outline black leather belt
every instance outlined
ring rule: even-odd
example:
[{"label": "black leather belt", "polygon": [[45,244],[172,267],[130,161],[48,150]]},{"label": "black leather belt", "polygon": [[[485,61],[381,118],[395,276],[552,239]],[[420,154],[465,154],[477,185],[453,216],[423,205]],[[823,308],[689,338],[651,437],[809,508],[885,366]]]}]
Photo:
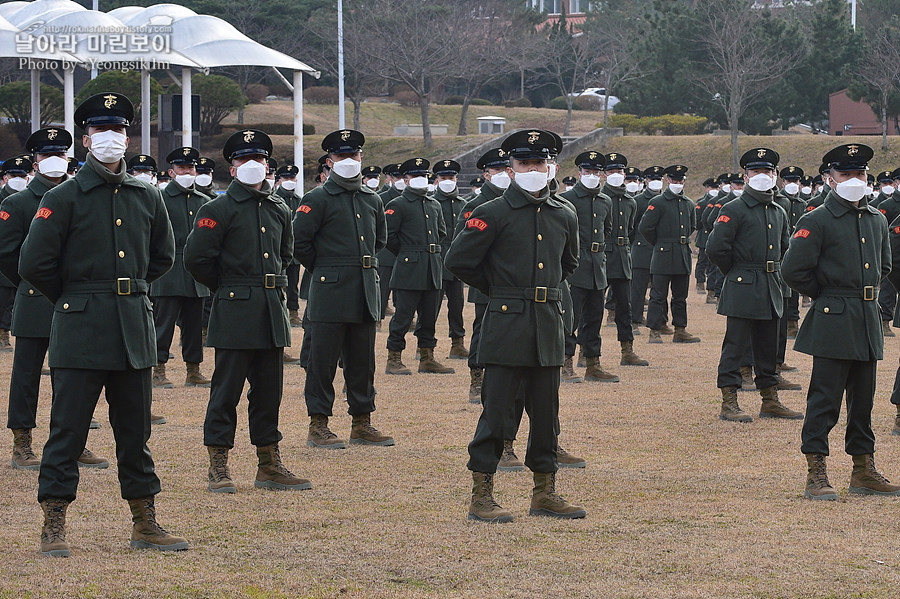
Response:
[{"label": "black leather belt", "polygon": [[627,245],[628,239],[629,238],[620,236],[616,238],[616,245],[621,246]]},{"label": "black leather belt", "polygon": [[548,300],[557,301],[561,300],[561,293],[558,287],[491,287],[489,294],[490,298],[503,299],[524,299],[533,301],[537,303],[546,303]]},{"label": "black leather belt", "polygon": [[679,238],[661,239],[657,239],[657,244],[665,242],[678,243],[682,245],[688,245],[689,241],[687,236],[680,236]]},{"label": "black leather belt", "polygon": [[277,287],[286,287],[288,283],[287,275],[266,274],[264,275],[230,276],[222,278],[219,282],[219,286],[234,285],[269,288],[273,289]]},{"label": "black leather belt", "polygon": [[423,245],[402,246],[399,251],[418,251],[427,252],[432,254],[440,253],[441,249],[440,244],[429,244]]},{"label": "black leather belt", "polygon": [[585,248],[587,250],[591,252],[592,253],[596,253],[600,252],[602,248],[602,244],[598,242],[592,242],[590,246]]},{"label": "black leather belt", "polygon": [[780,269],[780,261],[776,261],[770,260],[771,261],[759,262],[735,262],[731,267],[736,268],[752,270],[762,270],[769,273],[775,272]]},{"label": "black leather belt", "polygon": [[63,289],[63,293],[114,293],[118,295],[146,294],[149,289],[149,285],[144,279],[134,279],[125,277],[119,279],[88,281],[70,282],[64,285]]},{"label": "black leather belt", "polygon": [[316,257],[315,266],[358,266],[364,269],[376,268],[379,264],[378,259],[370,255],[365,255],[357,258],[329,257]]},{"label": "black leather belt", "polygon": [[861,288],[828,287],[820,289],[819,296],[833,296],[855,298],[860,298],[866,301],[874,301],[877,297],[878,288],[875,286],[865,286]]}]

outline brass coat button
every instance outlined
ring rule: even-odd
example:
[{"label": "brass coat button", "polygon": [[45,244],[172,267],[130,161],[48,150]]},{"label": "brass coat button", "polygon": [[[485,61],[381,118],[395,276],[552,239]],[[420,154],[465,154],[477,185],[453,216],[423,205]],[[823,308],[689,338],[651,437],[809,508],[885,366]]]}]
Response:
[{"label": "brass coat button", "polygon": [[830,311],[829,307],[825,307],[823,310],[823,312],[828,313]]},{"label": "brass coat button", "polygon": [[743,278],[742,280],[742,277],[738,277],[737,280],[738,282],[742,282]]},{"label": "brass coat button", "polygon": [[125,256],[125,252],[120,250],[118,253],[118,255],[120,258],[124,258]]},{"label": "brass coat button", "polygon": [[28,293],[30,294],[28,295],[34,295],[34,291],[33,289],[29,289]]},{"label": "brass coat button", "polygon": [[537,266],[538,266],[538,269],[543,269],[544,267],[543,263],[541,262],[539,262]]},{"label": "brass coat button", "polygon": [[70,309],[69,308],[69,304],[68,303],[64,303],[63,305],[63,309],[66,310]]},{"label": "brass coat button", "polygon": [[229,292],[229,297],[232,298],[235,296],[234,292],[232,291],[233,292]]},{"label": "brass coat button", "polygon": [[116,219],[115,223],[117,226],[121,226],[122,224],[122,220],[120,219]]},{"label": "brass coat button", "polygon": [[500,310],[506,312],[508,310],[508,306],[506,305],[502,305]]},{"label": "brass coat button", "polygon": [[263,254],[264,258],[268,259],[269,257],[269,253],[267,252]]}]

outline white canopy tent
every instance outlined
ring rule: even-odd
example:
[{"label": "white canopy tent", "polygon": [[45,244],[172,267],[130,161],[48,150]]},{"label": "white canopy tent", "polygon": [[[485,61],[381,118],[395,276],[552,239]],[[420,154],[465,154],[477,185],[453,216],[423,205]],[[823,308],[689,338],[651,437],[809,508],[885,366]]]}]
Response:
[{"label": "white canopy tent", "polygon": [[[67,63],[70,68],[62,68],[62,78],[55,69],[49,69],[64,85],[65,127],[74,133],[74,95],[72,69],[74,65],[90,68],[99,63],[140,64],[142,74],[142,152],[150,153],[150,67],[153,61],[181,67],[182,96],[188,100],[182,102],[182,145],[192,145],[191,76],[194,69],[242,65],[289,69],[293,71],[293,86],[277,72],[294,93],[294,161],[300,167],[303,162],[302,127],[302,73],[318,78],[321,73],[304,63],[254,41],[223,20],[207,15],[200,15],[182,5],[160,4],[148,7],[126,6],[107,13],[89,10],[70,0],[36,0],[32,2],[13,1],[0,4],[0,57],[26,58]],[[118,32],[164,32],[167,44],[163,52],[153,47],[150,52],[137,47],[117,47],[113,49],[97,42],[98,32]],[[31,69],[32,95],[32,130],[39,128],[39,74],[46,62]],[[52,51],[39,52],[38,48],[49,46],[48,39],[57,42]],[[21,52],[31,42],[30,52]]]}]

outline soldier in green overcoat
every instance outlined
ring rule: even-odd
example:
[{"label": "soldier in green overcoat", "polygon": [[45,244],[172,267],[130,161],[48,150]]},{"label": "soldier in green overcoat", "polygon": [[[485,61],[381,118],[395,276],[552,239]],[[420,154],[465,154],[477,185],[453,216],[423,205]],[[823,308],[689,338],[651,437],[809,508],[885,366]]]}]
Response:
[{"label": "soldier in green overcoat", "polygon": [[878,284],[892,270],[891,251],[886,220],[878,210],[869,206],[865,198],[867,164],[875,152],[865,144],[844,144],[826,153],[822,161],[834,186],[827,194],[821,207],[801,217],[784,258],[782,270],[786,282],[799,292],[813,298],[813,303],[800,327],[794,349],[813,356],[813,366],[807,398],[807,408],[801,436],[801,451],[807,458],[808,472],[805,496],[811,499],[835,500],[839,497],[827,478],[826,457],[829,453],[828,434],[839,420],[843,396],[847,397],[847,418],[845,451],[853,457],[853,467],[849,489],[852,494],[900,495],[900,485],[891,484],[874,468],[875,439],[871,424],[877,361],[883,358],[883,341],[877,297]]},{"label": "soldier in green overcoat", "polygon": [[278,427],[283,385],[283,350],[291,344],[291,329],[287,314],[285,292],[287,277],[281,273],[293,257],[292,213],[266,182],[267,158],[272,149],[271,139],[262,131],[247,129],[235,133],[224,142],[223,157],[230,163],[233,180],[224,194],[204,204],[198,211],[184,250],[184,265],[191,275],[214,294],[207,339],[208,345],[215,348],[215,366],[204,428],[204,441],[209,453],[208,490],[219,493],[233,493],[237,491],[227,466],[228,454],[233,445],[237,420],[236,410],[246,380],[250,386],[248,393],[250,442],[257,448],[259,463],[254,486],[265,488],[300,490],[312,488],[310,482],[295,476],[282,464],[278,445],[282,437]]},{"label": "soldier in green overcoat", "polygon": [[20,252],[19,274],[55,305],[48,349],[54,398],[51,409],[50,434],[44,449],[39,476],[38,499],[45,513],[40,549],[45,555],[67,556],[69,551],[65,536],[65,516],[68,505],[75,499],[78,481],[77,457],[82,454],[95,405],[104,389],[115,439],[121,495],[128,501],[134,523],[130,546],[163,550],[187,550],[187,540],[168,533],[156,523],[154,498],[161,488],[147,444],[150,434],[151,368],[156,362],[156,347],[151,304],[147,295],[150,284],[170,269],[175,259],[174,238],[166,208],[156,188],[127,174],[124,155],[128,140],[126,129],[134,114],[132,103],[122,94],[107,92],[88,97],[75,111],[75,123],[85,131],[82,142],[90,153],[77,175],[45,193]]}]

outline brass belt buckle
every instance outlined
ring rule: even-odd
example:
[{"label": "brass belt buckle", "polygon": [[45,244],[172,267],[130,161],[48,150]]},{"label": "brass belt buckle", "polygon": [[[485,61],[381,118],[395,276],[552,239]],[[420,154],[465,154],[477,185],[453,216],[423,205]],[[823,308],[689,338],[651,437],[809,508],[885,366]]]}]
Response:
[{"label": "brass belt buckle", "polygon": [[688,241],[686,236],[680,236],[680,240],[679,240],[681,245],[687,245]]},{"label": "brass belt buckle", "polygon": [[766,261],[766,272],[769,273],[775,272],[775,261]]},{"label": "brass belt buckle", "polygon": [[121,296],[127,295],[131,294],[131,278],[118,278],[116,282],[117,282],[117,294]]},{"label": "brass belt buckle", "polygon": [[873,301],[875,298],[875,290],[874,286],[864,286],[863,291],[863,299],[866,301]]},{"label": "brass belt buckle", "polygon": [[441,247],[437,244],[429,244],[429,253],[434,254],[439,252]]},{"label": "brass belt buckle", "polygon": [[617,245],[622,246],[626,245],[626,238],[621,236],[619,237],[617,237],[617,242],[616,240]]},{"label": "brass belt buckle", "polygon": [[371,269],[372,267],[372,256],[370,255],[363,255],[361,261],[362,259],[362,268],[367,269]]},{"label": "brass belt buckle", "polygon": [[600,250],[600,246],[599,242],[592,242],[590,249],[591,253],[598,253]]},{"label": "brass belt buckle", "polygon": [[276,286],[276,274],[264,274],[264,284],[265,288],[270,289],[274,289]]},{"label": "brass belt buckle", "polygon": [[536,287],[534,293],[534,302],[539,303],[546,303],[548,299],[548,287]]}]

